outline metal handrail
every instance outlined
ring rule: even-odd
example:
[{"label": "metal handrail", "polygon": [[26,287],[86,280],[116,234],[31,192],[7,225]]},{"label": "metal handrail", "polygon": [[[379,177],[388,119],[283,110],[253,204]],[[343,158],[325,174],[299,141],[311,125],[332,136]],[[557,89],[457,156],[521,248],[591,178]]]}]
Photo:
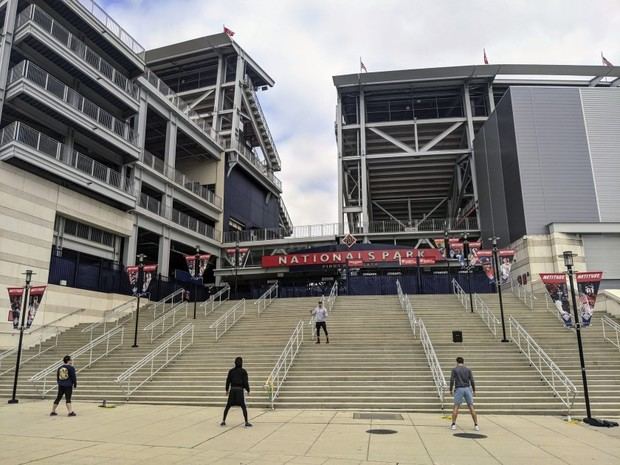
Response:
[{"label": "metal handrail", "polygon": [[[620,324],[619,324],[606,315],[604,315],[601,319],[603,334],[603,339],[608,341],[620,350]],[[610,338],[607,334],[606,325],[612,331],[615,338],[613,337]]]},{"label": "metal handrail", "polygon": [[[246,309],[246,301],[247,300],[243,299],[235,305],[216,320],[209,328],[215,330],[215,337],[216,341],[220,339],[231,327],[245,315]],[[223,330],[220,330],[220,328],[223,324]]]},{"label": "metal handrail", "polygon": [[457,279],[453,279],[452,282],[452,290],[453,292],[459,300],[461,304],[465,307],[465,310],[470,310],[470,304],[466,294],[463,289],[460,285],[456,280]]},{"label": "metal handrail", "polygon": [[489,308],[485,301],[476,293],[473,296],[474,306],[474,310],[479,314],[481,318],[495,337],[497,335],[498,328],[501,324],[501,322]]},{"label": "metal handrail", "polygon": [[448,388],[444,375],[432,343],[422,319],[417,319],[417,325],[419,328],[420,339],[431,371],[438,396],[441,402],[441,408],[443,409],[445,394],[447,392]]},{"label": "metal handrail", "polygon": [[279,394],[281,388],[286,378],[288,372],[293,363],[300,348],[303,343],[303,331],[304,321],[299,321],[266,381],[264,386],[269,392],[269,399],[271,404],[271,408],[274,409],[274,404]]},{"label": "metal handrail", "polygon": [[[205,317],[212,312],[230,298],[230,294],[231,288],[227,283],[226,286],[214,294],[209,297],[210,298],[199,305],[204,308],[204,315]],[[226,297],[223,296],[226,294]]]},{"label": "metal handrail", "polygon": [[417,320],[414,312],[413,307],[408,296],[403,292],[399,280],[397,280],[397,291],[399,300],[401,307],[405,312],[407,314],[414,337],[415,337],[416,333],[416,324]]},{"label": "metal handrail", "polygon": [[166,305],[171,304],[174,306],[183,301],[185,291],[183,288],[179,288],[167,296],[163,298],[154,304],[153,309],[153,317],[155,318],[160,313],[164,313],[165,311]]},{"label": "metal handrail", "polygon": [[[160,371],[176,358],[194,342],[194,324],[188,324],[165,342],[156,348],[139,361],[133,365],[115,379],[116,384],[126,383],[126,400],[134,392],[144,384],[152,379],[154,375]],[[131,378],[140,370],[150,364],[150,374],[141,382],[132,388],[131,385]],[[165,359],[162,364],[157,367],[155,365],[155,361],[158,355],[165,353]],[[170,347],[179,340],[179,350],[171,355],[170,351]],[[191,339],[184,346],[183,337],[189,332],[191,332]]]},{"label": "metal handrail", "polygon": [[326,306],[328,312],[332,312],[337,296],[338,298],[338,283],[339,282],[335,281],[330,291],[330,293],[327,299]]},{"label": "metal handrail", "polygon": [[519,349],[527,358],[531,365],[538,371],[542,378],[551,388],[555,394],[566,407],[568,411],[567,415],[570,419],[570,411],[573,406],[577,392],[577,388],[569,378],[545,352],[521,325],[517,320],[510,316],[509,320],[510,340],[517,345]]},{"label": "metal handrail", "polygon": [[[75,371],[79,372],[91,366],[97,361],[106,356],[117,348],[123,344],[124,334],[124,327],[119,326],[114,328],[87,344],[83,346],[71,354],[71,358],[75,361],[84,354],[88,354],[88,362],[80,367]],[[56,384],[55,374],[57,369],[65,362],[61,359],[32,376],[29,380],[32,384],[43,383],[41,393],[44,399],[46,393],[55,388]],[[106,345],[105,350],[103,353],[93,358],[93,349],[103,343]],[[120,342],[112,347],[110,347],[110,339],[120,334]],[[50,374],[54,374],[53,387],[47,388],[48,378]]]},{"label": "metal handrail", "polygon": [[274,298],[278,298],[278,283],[275,283],[253,303],[257,306],[257,313],[259,317],[263,311],[265,311],[268,306],[272,303]]},{"label": "metal handrail", "polygon": [[[189,305],[189,302],[180,302],[171,309],[142,329],[145,331],[151,331],[150,340],[152,342],[156,339],[175,326],[177,322],[187,318]],[[177,319],[177,314],[183,309],[185,309],[185,314]],[[161,329],[156,333],[158,327]],[[172,319],[171,323],[168,321]]]},{"label": "metal handrail", "polygon": [[117,317],[110,321],[115,323],[114,327],[119,326],[120,322],[127,316],[126,312],[129,307],[133,312],[133,306],[137,300],[133,298],[111,309],[104,312],[101,320],[93,323],[92,323],[80,331],[83,333],[90,332],[92,341],[93,331],[100,326],[103,325],[103,333],[107,332],[108,317],[111,315]]}]

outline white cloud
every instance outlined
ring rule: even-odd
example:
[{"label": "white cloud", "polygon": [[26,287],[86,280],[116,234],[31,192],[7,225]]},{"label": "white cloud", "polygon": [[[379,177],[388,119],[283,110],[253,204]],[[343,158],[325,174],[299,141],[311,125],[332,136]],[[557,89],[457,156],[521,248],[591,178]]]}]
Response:
[{"label": "white cloud", "polygon": [[185,0],[165,1],[127,0],[108,2],[107,11],[146,47],[151,48],[218,32],[224,23],[238,34],[234,37],[276,81],[276,87],[260,95],[283,162],[284,196],[294,223],[299,225],[337,221],[336,175],[337,171],[334,123],[336,97],[330,76],[358,72],[360,55],[370,71],[389,69],[449,66],[482,62],[482,48],[486,47],[491,63],[551,63],[600,64],[599,52],[603,49],[608,59],[620,62],[620,48],[616,32],[620,27],[620,12],[615,1],[586,2],[505,0],[497,1],[328,0],[303,1],[299,0]]}]

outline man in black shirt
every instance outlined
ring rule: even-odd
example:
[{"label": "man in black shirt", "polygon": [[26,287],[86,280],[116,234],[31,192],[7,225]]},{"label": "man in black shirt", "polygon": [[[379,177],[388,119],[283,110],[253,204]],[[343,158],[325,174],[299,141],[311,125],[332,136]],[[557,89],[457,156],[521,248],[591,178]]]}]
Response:
[{"label": "man in black shirt", "polygon": [[233,406],[240,406],[244,416],[246,427],[250,427],[253,425],[248,422],[248,415],[244,397],[244,388],[250,395],[250,389],[247,371],[242,368],[243,359],[240,357],[235,358],[235,367],[229,371],[226,381],[226,391],[228,395],[228,401],[224,411],[223,418],[220,426],[225,426],[226,419],[230,408]]},{"label": "man in black shirt", "polygon": [[57,416],[56,410],[63,396],[65,396],[67,410],[69,411],[68,416],[72,417],[76,416],[75,412],[72,409],[71,400],[73,388],[77,387],[76,369],[72,366],[73,362],[70,356],[66,355],[63,359],[63,364],[57,369],[56,374],[58,389],[57,397],[54,402],[50,416]]},{"label": "man in black shirt", "polygon": [[471,415],[474,422],[474,429],[479,432],[479,427],[477,423],[477,415],[474,408],[474,395],[476,391],[475,383],[472,371],[464,365],[464,359],[461,357],[457,357],[457,366],[452,369],[450,380],[450,392],[454,394],[454,402],[451,427],[452,431],[456,429],[456,421],[459,411],[460,404],[465,400]]}]

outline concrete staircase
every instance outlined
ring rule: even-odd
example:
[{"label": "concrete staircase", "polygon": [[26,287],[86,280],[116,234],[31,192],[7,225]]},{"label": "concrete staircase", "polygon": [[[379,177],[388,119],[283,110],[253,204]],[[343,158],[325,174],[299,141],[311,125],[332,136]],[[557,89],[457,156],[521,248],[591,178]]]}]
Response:
[{"label": "concrete staircase", "polygon": [[[521,324],[558,366],[562,369],[575,385],[578,391],[573,414],[582,416],[586,413],[583,397],[583,389],[576,336],[574,331],[566,328],[546,306],[544,295],[539,295],[532,311],[513,294],[504,292],[504,310],[506,321],[511,314]],[[591,326],[581,331],[583,341],[591,407],[593,416],[620,415],[620,353],[617,348],[603,339],[600,319],[602,314],[595,312]],[[483,295],[483,299],[487,302],[492,311],[499,317],[500,313],[497,295]]]},{"label": "concrete staircase", "polygon": [[396,296],[360,296],[356,297],[338,297],[328,320],[330,344],[325,344],[325,338],[321,337],[321,344],[314,344],[306,335],[304,344],[285,382],[276,405],[282,407],[313,409],[330,408],[364,410],[396,410],[439,411],[440,404],[421,344],[413,335],[406,315],[402,309]]},{"label": "concrete staircase", "polygon": [[[451,370],[456,364],[456,356],[462,356],[465,360],[465,364],[472,369],[477,386],[476,409],[482,413],[505,414],[509,413],[528,414],[554,414],[562,412],[562,404],[554,397],[552,392],[529,365],[526,359],[513,344],[502,343],[491,333],[478,314],[467,312],[456,298],[450,295],[415,295],[410,297],[416,316],[424,321],[448,384]],[[459,330],[463,332],[463,343],[452,343],[452,330]],[[448,394],[447,405],[452,404]]]}]

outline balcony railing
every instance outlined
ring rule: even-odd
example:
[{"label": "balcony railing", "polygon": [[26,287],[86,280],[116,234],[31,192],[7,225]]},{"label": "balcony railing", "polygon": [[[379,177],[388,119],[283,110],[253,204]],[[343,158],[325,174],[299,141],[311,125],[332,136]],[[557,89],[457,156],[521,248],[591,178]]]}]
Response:
[{"label": "balcony railing", "polygon": [[84,97],[30,61],[24,60],[16,65],[10,70],[9,75],[8,84],[10,85],[21,79],[25,79],[42,88],[55,97],[70,105],[89,118],[131,143],[135,145],[135,136],[133,131],[128,123],[118,119],[111,114]]},{"label": "balcony railing", "polygon": [[172,167],[166,166],[164,161],[149,152],[144,150],[143,163],[153,169],[164,175],[179,185],[197,195],[212,204],[220,208],[222,207],[222,199],[199,182],[192,180],[186,175]]},{"label": "balcony railing", "polygon": [[130,179],[123,176],[120,172],[116,171],[97,161],[77,151],[67,152],[63,144],[36,130],[20,122],[14,122],[2,129],[0,137],[0,148],[11,142],[17,142],[28,146],[42,153],[95,179],[115,188],[130,194],[134,196],[133,185]]},{"label": "balcony railing", "polygon": [[22,11],[19,16],[17,22],[17,29],[31,21],[36,24],[55,39],[78,56],[82,60],[90,66],[101,73],[117,87],[134,99],[138,99],[139,91],[137,84],[115,69],[111,64],[106,61],[83,42],[77,38],[43,10],[39,7],[33,4]]},{"label": "balcony railing", "polygon": [[228,149],[229,148],[233,148],[238,152],[257,169],[275,185],[276,185],[281,192],[282,188],[282,184],[280,179],[275,176],[275,174],[268,169],[267,165],[258,155],[253,149],[242,143],[237,144],[237,146],[233,147],[230,141],[227,141],[226,145]]},{"label": "balcony railing", "polygon": [[144,56],[145,49],[115,21],[96,3],[91,0],[78,0],[80,4],[84,7],[107,28],[106,29],[118,38],[136,54],[143,58]]},{"label": "balcony railing", "polygon": [[222,143],[221,138],[217,132],[212,127],[163,81],[152,71],[147,68],[144,77],[149,83],[174,106],[190,121],[203,132],[207,134],[220,145]]},{"label": "balcony railing", "polygon": [[[341,231],[345,233],[360,235],[364,233],[364,228],[360,225],[352,227],[335,223],[301,226],[295,226],[289,229],[285,228],[257,229],[224,232],[224,243],[241,242],[250,242],[283,239],[306,239],[327,237],[339,235]],[[372,222],[367,224],[368,234],[383,234],[423,232],[443,234],[445,227],[445,219],[428,219],[420,222],[413,228],[397,222]],[[456,221],[452,222],[454,226],[448,231],[478,231],[477,218],[465,218],[457,225]]]},{"label": "balcony railing", "polygon": [[198,233],[199,234],[212,239],[219,240],[219,236],[218,232],[214,227],[203,222],[176,209],[173,209],[172,216],[172,221],[181,226]]},{"label": "balcony railing", "polygon": [[150,196],[144,193],[140,193],[140,201],[139,203],[140,207],[147,209],[147,210],[160,216],[163,216],[163,212],[162,208],[161,201]]}]

